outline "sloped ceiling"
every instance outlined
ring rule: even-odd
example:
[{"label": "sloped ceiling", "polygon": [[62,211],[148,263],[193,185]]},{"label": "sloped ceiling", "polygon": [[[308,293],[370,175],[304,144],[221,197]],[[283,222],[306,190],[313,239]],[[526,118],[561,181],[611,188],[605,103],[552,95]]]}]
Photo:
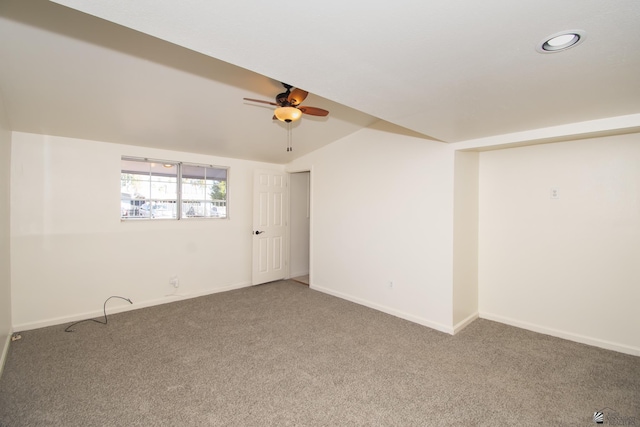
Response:
[{"label": "sloped ceiling", "polygon": [[273,110],[271,106],[243,101],[244,97],[271,100],[284,89],[278,81],[176,45],[45,0],[0,0],[0,90],[12,130],[160,148],[276,163],[284,163],[352,133],[378,120],[374,117],[310,93],[304,104],[330,110],[330,117],[306,117],[292,125],[293,152],[287,152],[287,126],[281,122],[272,120]]},{"label": "sloped ceiling", "polygon": [[[606,131],[621,117],[629,117],[633,125],[640,126],[640,2],[633,0],[606,2],[600,0],[472,1],[380,1],[266,2],[255,0],[224,2],[205,0],[55,0],[77,11],[40,0],[28,1],[11,0],[0,3],[0,37],[12,39],[0,52],[12,65],[0,65],[0,83],[14,130],[32,131],[40,123],[45,133],[66,133],[108,141],[157,146],[283,163],[381,119],[446,143],[464,143],[493,136],[504,136],[591,120]],[[284,152],[286,133],[283,123],[271,122],[271,108],[241,102],[242,96],[270,100],[280,91],[279,80],[312,92],[305,103],[332,111],[328,118],[304,117],[293,129],[294,153]],[[534,49],[548,34],[579,28],[587,34],[584,43],[562,53],[540,54]]]}]

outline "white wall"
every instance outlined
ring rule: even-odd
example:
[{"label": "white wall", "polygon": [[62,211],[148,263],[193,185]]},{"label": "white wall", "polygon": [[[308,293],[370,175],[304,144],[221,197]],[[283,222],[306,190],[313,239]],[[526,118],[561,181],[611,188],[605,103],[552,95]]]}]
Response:
[{"label": "white wall", "polygon": [[453,258],[454,267],[453,274],[453,320],[455,331],[459,330],[478,317],[478,184],[479,154],[475,152],[455,152],[454,198],[454,235]]},{"label": "white wall", "polygon": [[[479,307],[481,316],[533,330],[640,356],[640,133],[619,136],[484,152],[480,153],[479,266]],[[559,199],[550,199],[551,187],[559,188]]]},{"label": "white wall", "polygon": [[[11,228],[13,323],[15,330],[34,328],[100,314],[106,298],[114,294],[129,297],[135,302],[133,307],[120,300],[110,301],[109,312],[172,301],[181,296],[195,296],[249,285],[251,281],[252,181],[254,168],[269,168],[282,170],[284,166],[201,155],[42,135],[13,133],[11,172]],[[119,221],[121,155],[230,166],[228,220]],[[179,275],[181,287],[176,291],[168,284],[171,275]],[[175,291],[179,296],[166,297]]]},{"label": "white wall", "polygon": [[371,128],[364,129],[291,163],[287,170],[311,170],[312,183],[311,242],[311,287],[447,332],[452,333],[453,172],[454,152],[445,144],[405,135],[391,125],[379,124]]},{"label": "white wall", "polygon": [[290,207],[290,277],[294,277],[303,276],[309,274],[310,214],[310,176],[309,172],[299,172],[290,175],[290,195],[289,199]]},{"label": "white wall", "polygon": [[8,349],[10,336],[12,331],[11,314],[11,282],[10,259],[10,211],[9,207],[10,195],[10,171],[11,149],[11,135],[8,120],[6,115],[2,98],[0,93],[0,375]]},{"label": "white wall", "polygon": [[[393,126],[382,123],[356,133],[289,164],[287,171],[311,170],[311,287],[450,333],[472,316],[477,305],[482,317],[627,353],[640,354],[640,310],[640,262],[640,136],[636,134],[476,153],[457,153],[448,145],[406,135]],[[109,313],[250,285],[251,276],[252,184],[254,168],[285,169],[279,165],[57,137],[7,132],[6,120],[0,127],[0,162],[11,169],[11,187],[0,187],[0,200],[10,200],[11,222],[0,208],[0,250],[0,337],[6,342],[11,330],[27,329],[100,315],[103,301],[115,293],[133,298],[135,306],[113,300]],[[230,220],[206,221],[120,222],[119,215],[119,171],[121,155],[225,165],[230,166]],[[172,298],[169,278],[177,273],[182,286]],[[550,187],[559,187],[560,199],[550,199]],[[474,291],[474,272],[477,267],[478,295]],[[10,227],[11,258],[6,244]],[[12,287],[7,286],[11,271]]]}]

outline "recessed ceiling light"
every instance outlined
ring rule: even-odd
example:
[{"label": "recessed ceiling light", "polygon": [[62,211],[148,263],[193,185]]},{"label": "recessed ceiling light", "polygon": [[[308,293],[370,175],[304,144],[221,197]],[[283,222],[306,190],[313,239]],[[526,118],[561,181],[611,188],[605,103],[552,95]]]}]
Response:
[{"label": "recessed ceiling light", "polygon": [[553,53],[562,51],[570,48],[584,41],[586,35],[583,30],[568,30],[553,34],[547,37],[536,46],[536,50],[541,53]]}]

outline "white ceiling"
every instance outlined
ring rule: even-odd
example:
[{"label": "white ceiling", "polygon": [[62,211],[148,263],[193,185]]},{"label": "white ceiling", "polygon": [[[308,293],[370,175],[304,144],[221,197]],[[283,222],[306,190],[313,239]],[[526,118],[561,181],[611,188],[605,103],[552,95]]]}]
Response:
[{"label": "white ceiling", "polygon": [[[43,0],[1,0],[0,9],[0,61],[0,86],[13,130],[60,135],[283,163],[345,136],[380,119],[446,143],[462,143],[497,135],[509,142],[509,135],[586,121],[602,124],[602,130],[609,130],[617,117],[628,116],[640,127],[640,3],[636,0],[542,0],[528,1],[486,0],[437,1],[431,0],[290,2],[185,0],[55,0],[73,9]],[[329,118],[305,117],[293,126],[294,152],[286,153],[286,125],[273,120],[270,106],[243,102],[242,97],[270,100],[281,91],[279,80],[312,92],[303,104],[330,110]],[[585,43],[561,53],[539,54],[534,47],[546,36],[569,28],[586,31]]]}]

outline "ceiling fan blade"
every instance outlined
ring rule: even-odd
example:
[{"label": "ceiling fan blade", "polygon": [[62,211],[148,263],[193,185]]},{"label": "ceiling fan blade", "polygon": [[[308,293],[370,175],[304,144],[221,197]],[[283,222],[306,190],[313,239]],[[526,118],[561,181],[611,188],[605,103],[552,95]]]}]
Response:
[{"label": "ceiling fan blade", "polygon": [[263,103],[271,105],[277,106],[279,105],[273,102],[261,100],[248,98],[242,98],[245,100],[254,102]]},{"label": "ceiling fan blade", "polygon": [[326,110],[314,107],[301,106],[297,108],[302,112],[302,113],[310,115],[319,116],[326,116],[330,113]]},{"label": "ceiling fan blade", "polygon": [[308,92],[297,88],[294,88],[290,93],[288,97],[288,101],[292,106],[296,106],[303,102],[306,98],[308,96]]}]

